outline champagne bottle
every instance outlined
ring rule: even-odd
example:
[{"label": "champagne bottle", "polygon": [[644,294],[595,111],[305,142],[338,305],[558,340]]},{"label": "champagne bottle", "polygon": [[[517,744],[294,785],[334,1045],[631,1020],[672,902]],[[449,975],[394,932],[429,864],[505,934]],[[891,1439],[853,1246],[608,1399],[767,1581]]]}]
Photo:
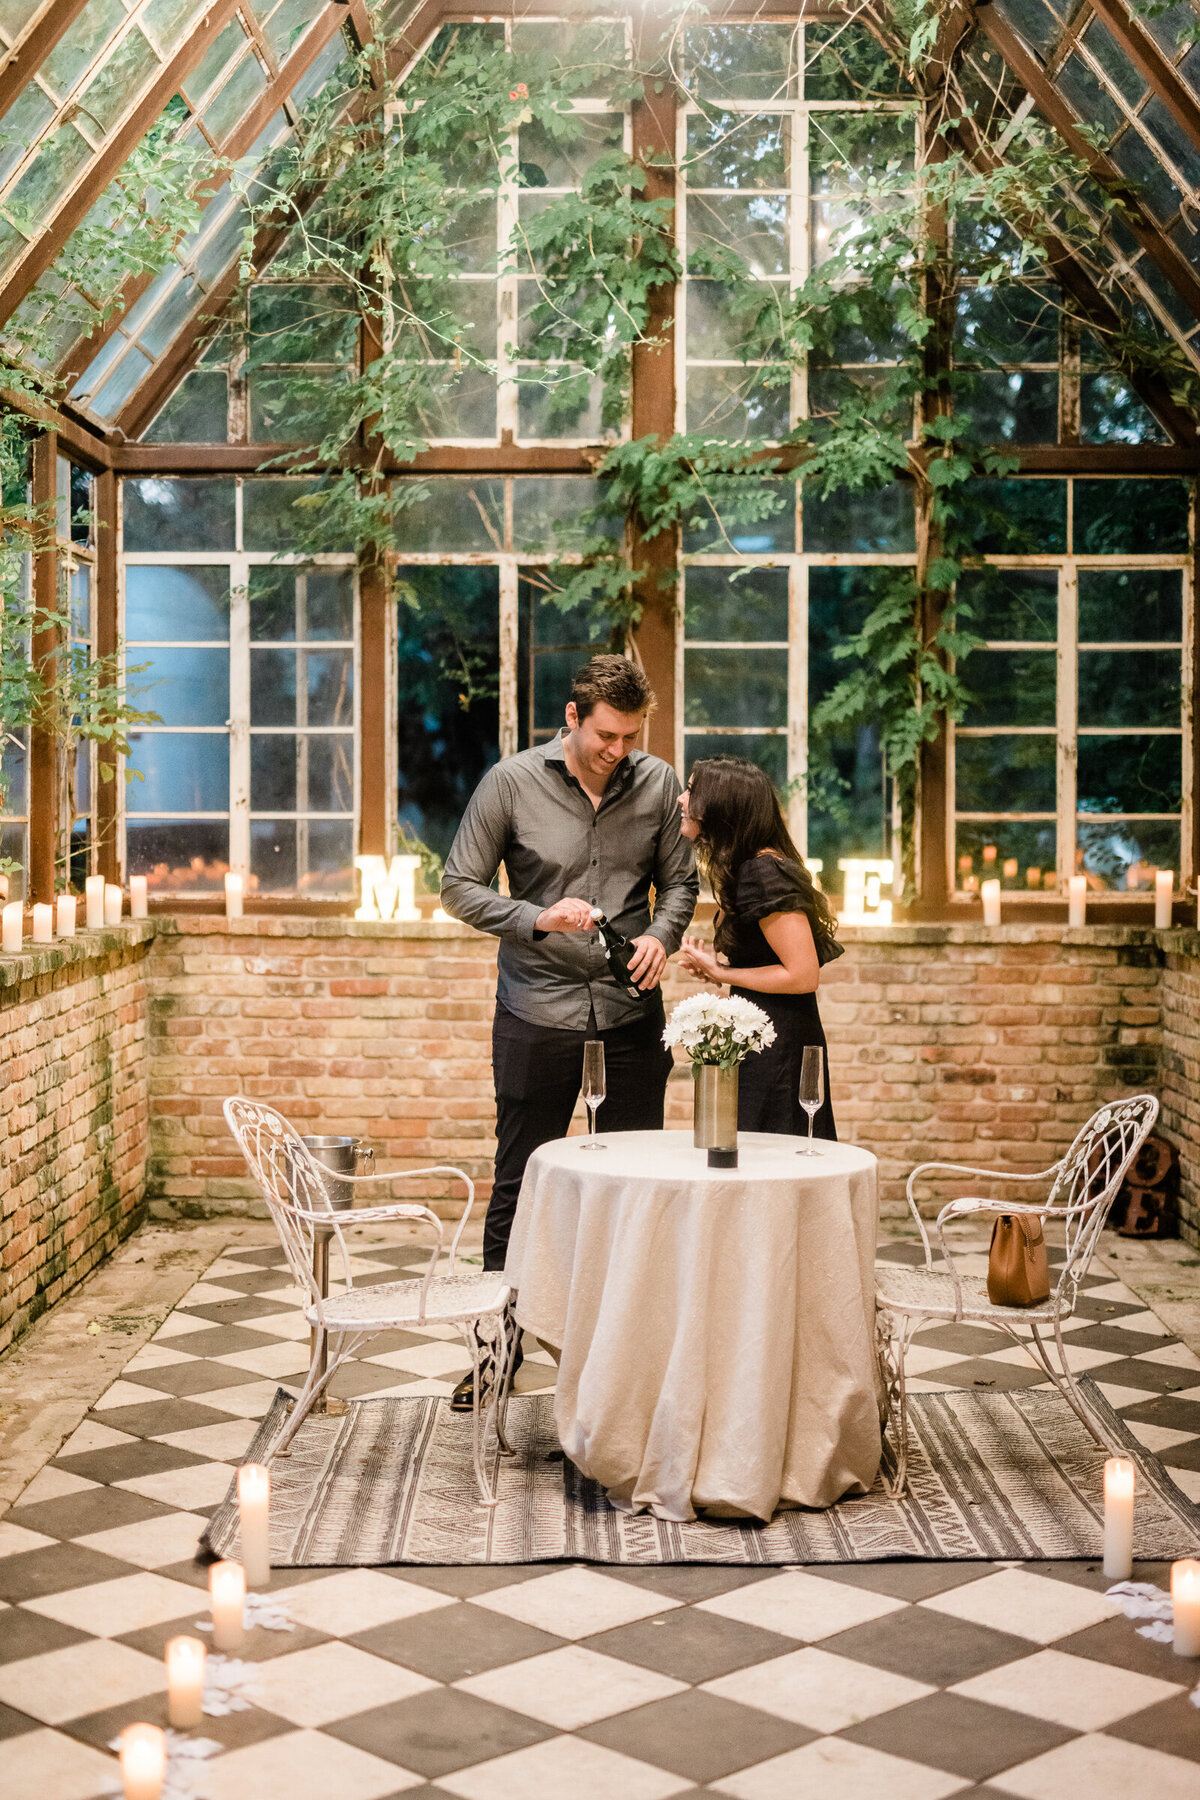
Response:
[{"label": "champagne bottle", "polygon": [[630,974],[629,965],[634,952],[630,941],[618,933],[599,908],[592,910],[592,917],[612,974],[617,983],[639,998],[645,998],[645,993]]}]

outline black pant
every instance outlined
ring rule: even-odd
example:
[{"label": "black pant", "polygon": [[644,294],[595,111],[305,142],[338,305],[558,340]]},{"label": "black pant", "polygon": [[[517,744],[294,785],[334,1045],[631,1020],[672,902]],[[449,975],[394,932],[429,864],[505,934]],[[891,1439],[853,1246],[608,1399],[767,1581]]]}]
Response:
[{"label": "black pant", "polygon": [[666,1084],[673,1058],[662,1042],[664,1013],[661,995],[657,990],[644,1003],[644,1014],[627,1024],[597,1032],[562,1030],[530,1024],[497,1003],[493,1028],[493,1058],[497,1111],[497,1146],[494,1183],[486,1217],[484,1240],[484,1268],[502,1269],[527,1159],[541,1144],[565,1136],[581,1087],[584,1045],[589,1036],[599,1037],[605,1046],[606,1098],[597,1111],[598,1131],[662,1130]]}]

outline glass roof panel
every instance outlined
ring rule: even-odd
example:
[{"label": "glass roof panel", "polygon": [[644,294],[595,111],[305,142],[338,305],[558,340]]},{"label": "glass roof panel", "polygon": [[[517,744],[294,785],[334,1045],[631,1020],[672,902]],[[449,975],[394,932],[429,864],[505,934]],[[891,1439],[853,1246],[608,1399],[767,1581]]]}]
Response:
[{"label": "glass roof panel", "polygon": [[123,113],[133,96],[143,88],[149,75],[157,66],[157,58],[147,38],[136,28],[128,32],[97,74],[84,90],[78,104],[87,116],[105,131],[109,130]]},{"label": "glass roof panel", "polygon": [[38,136],[54,115],[54,105],[37,85],[31,83],[18,97],[0,122],[0,185],[4,182],[20,162],[29,143]]},{"label": "glass roof panel", "polygon": [[43,81],[62,98],[73,88],[113,37],[118,27],[125,24],[128,15],[120,0],[90,0],[82,14],[43,61],[39,73]]},{"label": "glass roof panel", "polygon": [[1200,150],[1194,145],[1162,101],[1155,96],[1145,107],[1140,116],[1142,122],[1164,151],[1176,170],[1192,188],[1200,187]]},{"label": "glass roof panel", "polygon": [[1146,92],[1146,82],[1108,29],[1098,18],[1089,25],[1081,41],[1110,79],[1116,89],[1131,106],[1136,106]]},{"label": "glass roof panel", "polygon": [[[263,23],[264,35],[275,57],[282,63],[324,9],[325,0],[281,0]],[[266,14],[272,0],[263,0],[258,9],[260,16]]]},{"label": "glass roof panel", "polygon": [[32,15],[30,0],[0,0],[0,27],[12,42],[31,21]]},{"label": "glass roof panel", "polygon": [[183,90],[189,99],[198,104],[228,71],[238,56],[245,50],[249,39],[236,19],[225,26],[198,65],[183,81]]},{"label": "glass roof panel", "polygon": [[198,19],[201,10],[197,0],[150,0],[141,18],[141,24],[161,54],[167,56],[176,49],[186,33]]},{"label": "glass roof panel", "polygon": [[205,107],[201,117],[214,141],[222,142],[238,121],[266,89],[268,77],[255,55],[251,54],[246,56]]},{"label": "glass roof panel", "polygon": [[1195,31],[1198,21],[1197,11],[1183,0],[1160,11],[1157,5],[1137,9],[1141,22],[1154,38],[1169,59],[1173,61],[1188,33]]}]

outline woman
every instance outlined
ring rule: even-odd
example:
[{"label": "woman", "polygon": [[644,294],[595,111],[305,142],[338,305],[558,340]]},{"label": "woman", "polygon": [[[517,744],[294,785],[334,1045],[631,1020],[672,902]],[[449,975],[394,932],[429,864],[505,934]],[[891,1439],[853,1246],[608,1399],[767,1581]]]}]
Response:
[{"label": "woman", "polygon": [[[724,985],[763,1008],[776,1026],[775,1043],[740,1064],[738,1123],[743,1130],[806,1135],[809,1125],[797,1098],[804,1047],[826,1045],[816,999],[820,966],[843,953],[835,938],[836,920],[823,896],[816,888],[787,829],[775,790],[764,771],[741,758],[717,757],[697,762],[681,801],[681,833],[695,842],[700,866],[719,907],[713,952],[696,937],[685,938],[679,961],[690,974]],[[814,1136],[837,1140],[827,1078],[825,1100],[815,1117]]]}]

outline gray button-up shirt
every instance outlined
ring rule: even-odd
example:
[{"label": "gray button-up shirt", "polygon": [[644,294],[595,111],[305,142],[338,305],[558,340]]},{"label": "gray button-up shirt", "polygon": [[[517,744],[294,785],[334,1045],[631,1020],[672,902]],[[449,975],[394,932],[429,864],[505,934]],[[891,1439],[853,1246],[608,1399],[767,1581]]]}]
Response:
[{"label": "gray button-up shirt", "polygon": [[[460,921],[500,938],[497,999],[526,1021],[563,1029],[584,1030],[592,1007],[600,1030],[626,1023],[641,1014],[643,1003],[616,984],[595,933],[535,933],[535,921],[543,909],[568,896],[590,901],[628,938],[653,934],[670,954],[677,950],[695,909],[698,891],[692,848],[679,831],[679,782],[671,766],[645,752],[633,750],[613,772],[598,809],[566,766],[562,736],[502,761],[487,773],[472,796],[447,859],[441,897],[445,910]],[[502,861],[507,869],[509,895],[499,894],[491,885]],[[648,901],[652,885],[656,896],[652,920]]]}]

